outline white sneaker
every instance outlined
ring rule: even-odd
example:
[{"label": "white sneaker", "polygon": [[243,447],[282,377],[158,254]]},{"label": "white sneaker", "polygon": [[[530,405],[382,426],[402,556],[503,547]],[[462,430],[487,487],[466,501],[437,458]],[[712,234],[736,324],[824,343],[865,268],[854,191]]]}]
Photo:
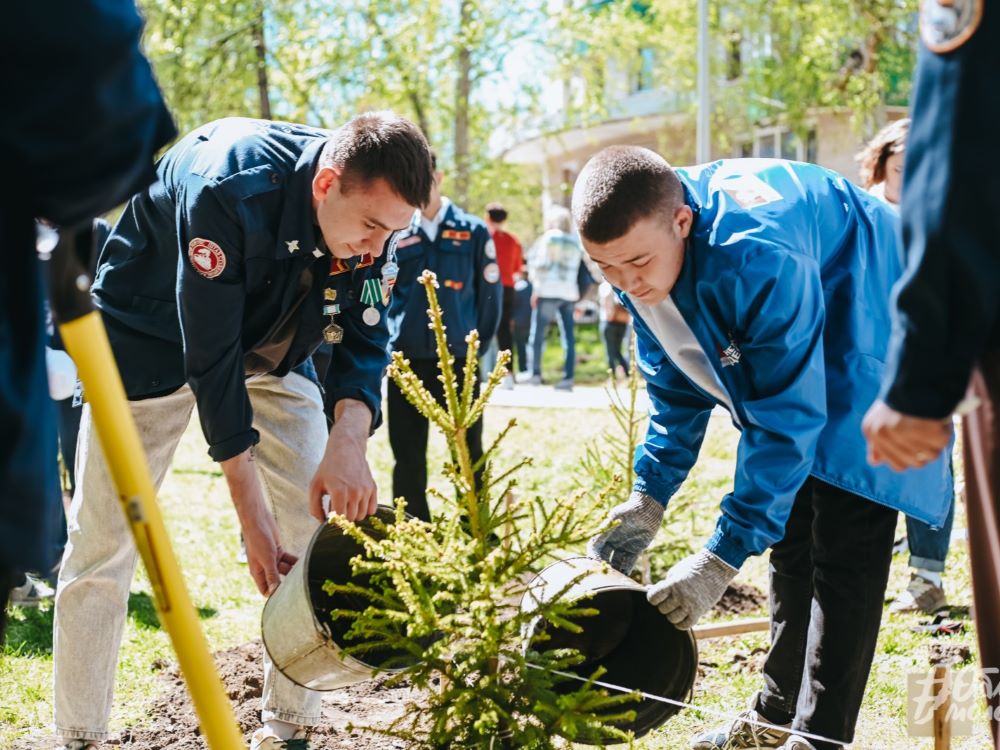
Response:
[{"label": "white sneaker", "polygon": [[512,375],[508,374],[502,379],[500,387],[505,390],[514,390],[514,379]]},{"label": "white sneaker", "polygon": [[692,750],[735,750],[746,749],[761,750],[765,748],[777,748],[785,746],[791,732],[781,729],[762,726],[758,722],[769,723],[753,707],[736,716],[730,724],[699,734],[692,742]]},{"label": "white sneaker", "polygon": [[784,746],[785,750],[816,750],[815,746],[805,739],[797,735],[793,735],[789,737]]},{"label": "white sneaker", "polygon": [[19,586],[12,588],[9,595],[9,604],[23,607],[36,607],[43,601],[52,599],[55,592],[48,584],[30,574],[25,574],[25,582]]},{"label": "white sneaker", "polygon": [[947,601],[943,587],[938,586],[917,574],[912,573],[907,587],[889,608],[890,613],[899,613],[920,612],[930,615],[947,606]]},{"label": "white sneaker", "polygon": [[281,740],[269,727],[262,727],[253,734],[250,745],[250,750],[310,750],[310,745],[308,739],[308,731],[304,729],[299,729],[290,740]]}]

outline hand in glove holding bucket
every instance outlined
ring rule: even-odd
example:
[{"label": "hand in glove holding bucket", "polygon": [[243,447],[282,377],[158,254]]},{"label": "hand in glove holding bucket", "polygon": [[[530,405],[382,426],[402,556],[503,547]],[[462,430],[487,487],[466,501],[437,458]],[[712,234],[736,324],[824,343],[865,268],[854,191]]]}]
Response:
[{"label": "hand in glove holding bucket", "polygon": [[[738,571],[707,550],[702,550],[674,565],[663,580],[648,589],[648,600],[679,629],[689,629],[719,600]],[[650,545],[658,530],[664,513],[664,506],[651,496],[640,492],[633,492],[627,501],[614,507],[609,513],[608,522],[617,524],[593,538],[588,545],[589,556],[606,561],[618,571],[628,574],[635,565],[640,554]]]}]

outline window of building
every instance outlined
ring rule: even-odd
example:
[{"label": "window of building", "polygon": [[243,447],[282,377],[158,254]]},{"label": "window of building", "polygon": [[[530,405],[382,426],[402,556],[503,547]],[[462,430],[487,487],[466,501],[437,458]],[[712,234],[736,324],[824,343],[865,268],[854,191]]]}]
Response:
[{"label": "window of building", "polygon": [[653,88],[655,84],[654,76],[655,66],[655,55],[654,50],[647,48],[643,48],[639,50],[639,60],[638,67],[630,74],[630,93],[636,93],[649,90]]},{"label": "window of building", "polygon": [[787,128],[777,127],[759,128],[755,133],[752,140],[747,139],[737,143],[735,149],[735,155],[745,158],[753,157],[760,158],[778,158],[815,163],[817,158],[818,144],[816,131],[812,128],[808,133],[805,143],[793,132]]},{"label": "window of building", "polygon": [[726,80],[733,81],[741,77],[742,71],[742,35],[735,31],[730,33],[726,39]]}]

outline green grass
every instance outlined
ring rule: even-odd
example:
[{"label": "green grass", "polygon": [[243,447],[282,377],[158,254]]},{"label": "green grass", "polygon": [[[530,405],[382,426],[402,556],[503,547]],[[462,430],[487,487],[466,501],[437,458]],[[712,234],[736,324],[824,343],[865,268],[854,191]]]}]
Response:
[{"label": "green grass", "polygon": [[[197,420],[193,420],[160,495],[165,521],[212,649],[226,648],[259,637],[260,599],[244,566],[237,565],[238,528],[220,471],[206,456]],[[578,482],[575,469],[586,442],[611,426],[611,412],[602,410],[563,411],[492,408],[486,414],[485,435],[489,441],[512,416],[520,423],[501,448],[502,460],[511,462],[527,454],[535,463],[521,472],[519,491],[552,497],[572,491]],[[17,739],[47,736],[52,714],[51,607],[36,610],[13,610],[7,643],[0,659],[0,748],[7,748]],[[854,748],[931,748],[930,740],[908,740],[904,722],[906,673],[926,666],[929,636],[909,631],[919,616],[885,616]],[[155,618],[149,584],[140,570],[134,582],[118,668],[112,731],[143,720],[147,702],[158,688],[154,675],[159,661],[173,659],[169,641]],[[663,529],[693,538],[698,545],[711,532],[719,499],[730,487],[737,435],[725,420],[713,419],[699,464],[680,492],[691,503],[687,512],[674,515]],[[765,635],[753,635],[702,642],[700,660],[713,665],[697,683],[693,699],[698,706],[730,715],[742,709],[762,679],[738,657],[767,646]],[[678,750],[688,747],[691,735],[719,722],[685,711],[636,745],[647,750]],[[971,605],[966,544],[954,543],[945,582],[952,605]],[[383,498],[389,498],[391,457],[384,428],[373,439],[369,455]],[[766,590],[766,559],[750,559],[740,578]],[[975,737],[953,740],[955,750],[979,750],[988,744],[982,708]],[[901,591],[906,582],[905,559],[895,561],[889,592]],[[439,466],[447,454],[441,437],[433,436],[430,451],[431,467]],[[970,622],[969,632],[947,639],[976,648]],[[447,485],[437,472],[430,483],[445,492]],[[955,527],[965,526],[964,511],[960,506]],[[597,360],[603,366],[603,347]],[[577,328],[583,338],[586,327]]]},{"label": "green grass", "polygon": [[[575,358],[574,383],[579,384],[599,384],[608,380],[608,366],[605,346],[596,323],[586,324],[577,323],[574,327],[575,347]],[[542,359],[542,373],[544,383],[553,383],[562,379],[564,371],[564,356],[560,343],[558,326],[553,323],[547,331],[546,344]]]}]

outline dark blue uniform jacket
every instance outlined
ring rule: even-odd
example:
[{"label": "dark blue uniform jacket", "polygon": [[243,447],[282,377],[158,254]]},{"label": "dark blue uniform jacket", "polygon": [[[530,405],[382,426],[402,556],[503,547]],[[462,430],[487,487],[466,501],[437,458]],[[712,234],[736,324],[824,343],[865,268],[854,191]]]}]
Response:
[{"label": "dark blue uniform jacket", "polygon": [[379,278],[386,254],[370,263],[354,258],[338,273],[314,223],[311,185],[321,151],[331,132],[299,125],[235,118],[210,123],[192,132],[171,148],[158,165],[159,182],[133,198],[104,247],[93,292],[103,313],[129,398],[134,399],[163,395],[189,383],[194,391],[210,454],[217,462],[239,454],[258,441],[244,378],[267,371],[281,377],[306,360],[321,341],[328,319],[323,313],[325,287],[333,289],[341,311],[335,321],[345,329],[343,343],[335,346],[325,384],[330,406],[344,398],[361,399],[373,412],[373,428],[380,422],[380,381],[387,362],[387,332],[382,304],[377,325],[362,322],[361,285],[366,278]]},{"label": "dark blue uniform jacket", "polygon": [[[903,238],[909,266],[896,290],[895,318],[886,384],[881,397],[892,407],[906,414],[928,418],[946,418],[963,397],[974,364],[983,351],[1000,349],[1000,173],[997,168],[1000,157],[1000,7],[996,2],[982,2],[982,21],[967,40],[952,51],[937,53],[921,45],[913,105],[915,114],[907,142],[902,203]],[[944,14],[958,9],[941,4]]]},{"label": "dark blue uniform jacket", "polygon": [[51,566],[53,527],[61,502],[55,458],[55,414],[48,392],[44,358],[45,327],[40,266],[35,251],[34,217],[43,217],[68,228],[116,206],[153,179],[153,155],[176,133],[150,69],[138,48],[142,24],[132,0],[76,1],[6,4],[0,31],[0,94],[4,103],[0,126],[0,145],[11,182],[0,205],[0,237],[5,259],[0,291],[0,566],[44,570]]},{"label": "dark blue uniform jacket", "polygon": [[502,292],[494,245],[484,222],[450,203],[440,226],[436,240],[432,243],[420,227],[420,213],[415,213],[409,231],[400,236],[396,250],[400,270],[390,306],[389,323],[392,349],[414,359],[437,358],[434,336],[428,325],[426,293],[416,280],[425,268],[437,274],[438,291],[449,349],[456,356],[465,358],[467,350],[466,336],[473,329],[478,330],[483,351],[496,332],[499,321]]}]

